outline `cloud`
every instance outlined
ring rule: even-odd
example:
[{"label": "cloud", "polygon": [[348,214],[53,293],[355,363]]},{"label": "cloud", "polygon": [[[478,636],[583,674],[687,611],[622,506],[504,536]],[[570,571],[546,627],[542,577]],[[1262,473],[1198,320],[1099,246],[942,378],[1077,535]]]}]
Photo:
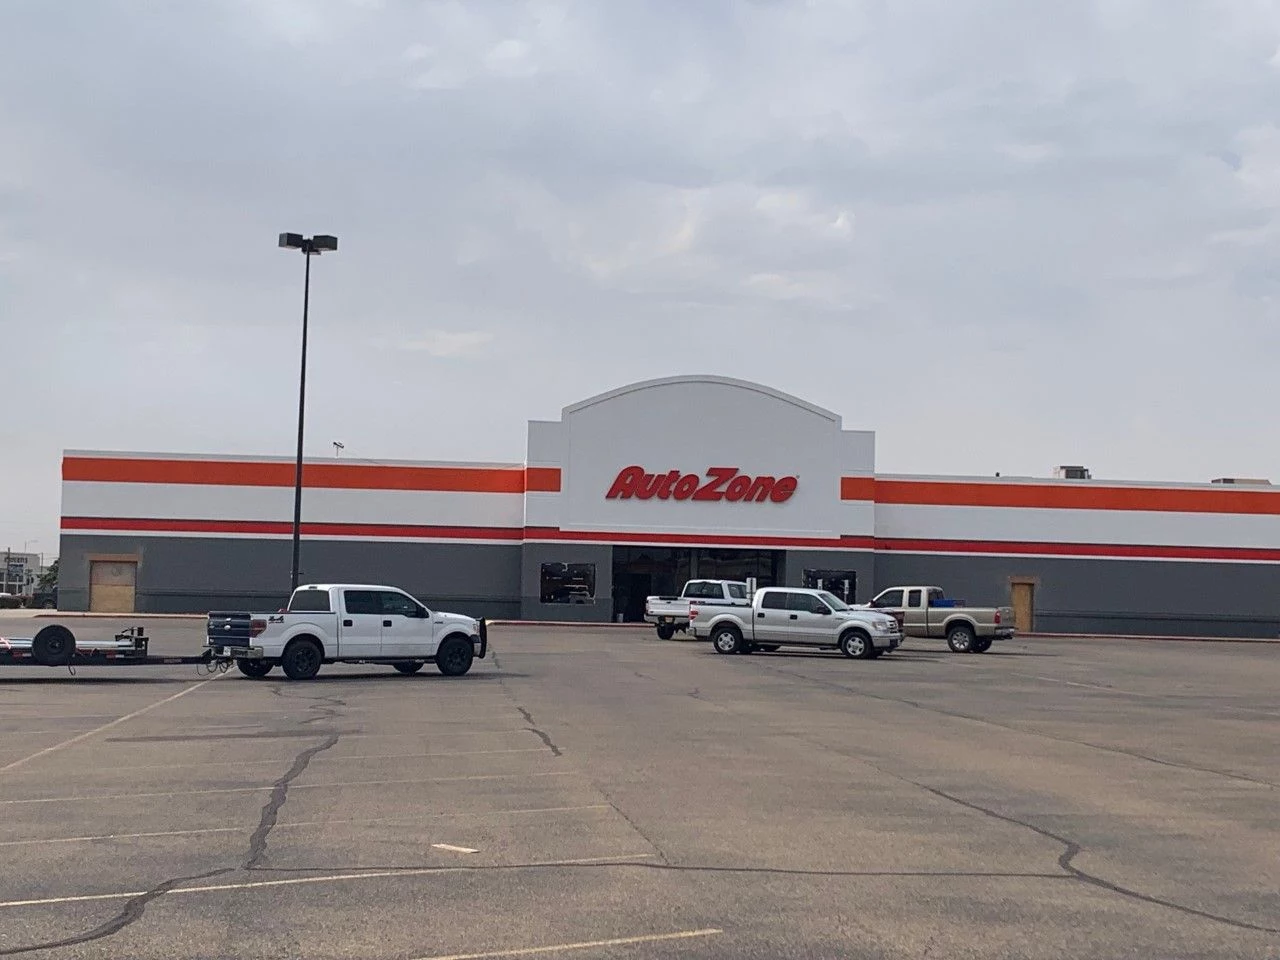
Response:
[{"label": "cloud", "polygon": [[430,330],[409,339],[399,341],[380,339],[376,344],[384,349],[426,353],[432,357],[449,358],[480,355],[483,348],[493,340],[492,334],[480,331],[469,331],[457,332]]},{"label": "cloud", "polygon": [[[126,0],[102,0],[66,19],[51,3],[0,4],[0,89],[23,92],[0,100],[0,327],[10,388],[42,397],[40,431],[0,420],[0,448],[31,469],[6,476],[7,488],[51,529],[61,446],[289,452],[303,263],[274,249],[280,230],[337,233],[342,249],[312,264],[309,417],[377,456],[512,459],[524,448],[524,421],[630,380],[693,370],[758,379],[844,413],[849,425],[876,429],[881,467],[895,471],[1041,473],[1071,451],[1101,475],[1197,479],[1232,473],[1280,477],[1280,453],[1256,442],[1259,425],[1238,411],[1269,409],[1274,351],[1280,344],[1279,19],[1267,5],[1215,0],[1108,4],[777,2],[607,4],[222,0],[143,7]],[[400,411],[430,408],[452,393],[469,401],[426,429]],[[427,359],[479,358],[502,373],[477,389],[475,363],[427,364]],[[101,403],[101,383],[121,376],[148,384]]]}]

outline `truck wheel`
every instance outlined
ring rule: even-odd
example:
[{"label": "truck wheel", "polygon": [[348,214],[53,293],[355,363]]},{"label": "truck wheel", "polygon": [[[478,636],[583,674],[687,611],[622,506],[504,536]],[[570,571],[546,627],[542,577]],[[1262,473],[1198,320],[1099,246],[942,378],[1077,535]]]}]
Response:
[{"label": "truck wheel", "polygon": [[973,630],[967,625],[961,624],[952,627],[947,633],[946,638],[948,645],[952,652],[959,653],[965,653],[972,652],[976,640]]},{"label": "truck wheel", "polygon": [[270,660],[241,658],[236,660],[236,666],[240,673],[246,677],[254,679],[264,678],[273,668],[274,664]]},{"label": "truck wheel", "polygon": [[451,636],[442,641],[437,651],[436,662],[439,672],[447,676],[460,676],[466,674],[471,668],[474,657],[474,651],[471,641],[458,636]]},{"label": "truck wheel", "polygon": [[315,641],[308,638],[300,638],[292,641],[285,650],[280,662],[285,674],[291,680],[308,680],[314,678],[319,672],[322,662],[322,655],[320,647]]},{"label": "truck wheel", "polygon": [[716,652],[722,654],[731,654],[738,653],[742,645],[742,638],[737,629],[731,626],[724,626],[717,629],[712,636],[712,645]]},{"label": "truck wheel", "polygon": [[402,674],[407,675],[412,675],[418,673],[425,664],[422,662],[400,662],[393,664],[395,669]]},{"label": "truck wheel", "polygon": [[846,657],[853,659],[866,659],[870,658],[873,646],[869,636],[860,630],[851,630],[842,635],[839,640],[839,648]]},{"label": "truck wheel", "polygon": [[37,632],[32,643],[32,657],[39,664],[47,666],[62,666],[70,663],[75,654],[75,637],[69,629],[60,625],[48,625]]},{"label": "truck wheel", "polygon": [[657,635],[660,640],[668,641],[673,639],[675,631],[674,625],[668,624],[659,624],[657,627]]},{"label": "truck wheel", "polygon": [[993,643],[993,639],[989,637],[982,638],[977,638],[974,643],[973,652],[978,653],[984,653],[989,650]]}]

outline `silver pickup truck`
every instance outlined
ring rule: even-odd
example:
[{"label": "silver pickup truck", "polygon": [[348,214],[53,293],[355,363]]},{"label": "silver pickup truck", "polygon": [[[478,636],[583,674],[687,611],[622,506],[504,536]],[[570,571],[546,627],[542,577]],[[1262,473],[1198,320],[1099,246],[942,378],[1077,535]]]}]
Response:
[{"label": "silver pickup truck", "polygon": [[812,589],[771,587],[756,590],[750,608],[695,602],[690,606],[690,631],[698,638],[710,637],[715,652],[722,654],[750,653],[758,649],[773,653],[783,645],[837,649],[850,659],[873,659],[898,647],[902,637],[896,618],[876,611],[848,606],[830,592]]},{"label": "silver pickup truck", "polygon": [[1011,639],[1014,635],[1014,613],[1011,607],[973,607],[948,598],[939,586],[896,586],[883,590],[866,607],[894,614],[901,620],[904,636],[920,638],[945,639],[950,649],[958,653],[985,653],[995,640]]}]

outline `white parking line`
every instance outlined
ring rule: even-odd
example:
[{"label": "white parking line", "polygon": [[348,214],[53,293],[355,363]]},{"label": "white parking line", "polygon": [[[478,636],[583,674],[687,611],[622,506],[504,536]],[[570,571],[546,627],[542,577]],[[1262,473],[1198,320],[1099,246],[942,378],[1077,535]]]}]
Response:
[{"label": "white parking line", "polygon": [[220,674],[207,680],[201,681],[174,694],[140,709],[61,742],[45,748],[0,767],[0,773],[15,769],[29,762],[85,740],[97,734],[113,728],[195,691],[220,678],[226,674]]},{"label": "white parking line", "polygon": [[436,849],[457,853],[470,854],[478,852],[476,848],[470,848],[442,843],[436,843],[431,846]]},{"label": "white parking line", "polygon": [[[311,766],[328,763],[373,759],[411,759],[530,753],[551,753],[545,746],[536,747],[487,750],[453,751],[442,752],[339,755],[326,754],[318,755],[312,759]],[[126,766],[110,766],[111,772],[135,771],[155,769],[181,769],[228,766],[275,765],[287,762],[288,758],[253,760],[212,761],[187,764],[153,764]]]},{"label": "white parking line", "polygon": [[[397,877],[412,877],[470,871],[476,868],[454,866],[396,870],[372,871],[361,873],[337,874],[175,888],[162,895],[171,896],[250,889],[346,882]],[[22,900],[0,901],[0,909],[126,899],[144,895],[149,891],[126,891],[110,893]],[[656,855],[651,853],[562,860],[542,861],[496,866],[511,869],[585,865],[649,859]]]},{"label": "white parking line", "polygon": [[[275,830],[346,825],[399,825],[412,826],[424,820],[444,818],[470,817],[477,818],[612,809],[608,803],[540,808],[520,808],[504,810],[443,812],[428,814],[412,821],[401,818],[360,818],[302,821],[276,824]],[[6,847],[60,843],[80,843],[101,841],[193,836],[223,833],[243,834],[246,828],[234,827],[79,836],[0,841],[0,848]]]},{"label": "white parking line", "polygon": [[721,934],[724,930],[717,928],[704,928],[704,929],[658,934],[641,935],[629,937],[567,943],[534,947],[518,948],[487,952],[445,955],[417,958],[417,960],[487,960],[491,958],[517,957],[594,948],[599,948],[703,937]]},{"label": "white parking line", "polygon": [[[478,781],[519,778],[539,778],[577,775],[575,770],[530,773],[526,772],[449,777],[369,780],[306,784],[291,784],[290,791],[347,787]],[[20,805],[63,802],[85,802],[145,798],[174,797],[261,792],[273,789],[271,784],[251,787],[205,789],[185,791],[146,792],[126,794],[49,797],[0,800],[0,805]]]}]

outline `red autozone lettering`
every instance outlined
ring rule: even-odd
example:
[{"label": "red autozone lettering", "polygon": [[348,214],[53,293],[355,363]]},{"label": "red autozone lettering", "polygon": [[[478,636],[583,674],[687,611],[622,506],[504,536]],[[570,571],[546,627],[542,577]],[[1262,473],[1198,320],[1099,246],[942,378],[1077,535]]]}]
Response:
[{"label": "red autozone lettering", "polygon": [[606,494],[606,499],[643,499],[746,502],[785,502],[793,496],[798,486],[798,477],[752,476],[740,473],[738,467],[709,467],[704,476],[673,470],[662,473],[647,472],[642,466],[633,465],[621,469]]}]

